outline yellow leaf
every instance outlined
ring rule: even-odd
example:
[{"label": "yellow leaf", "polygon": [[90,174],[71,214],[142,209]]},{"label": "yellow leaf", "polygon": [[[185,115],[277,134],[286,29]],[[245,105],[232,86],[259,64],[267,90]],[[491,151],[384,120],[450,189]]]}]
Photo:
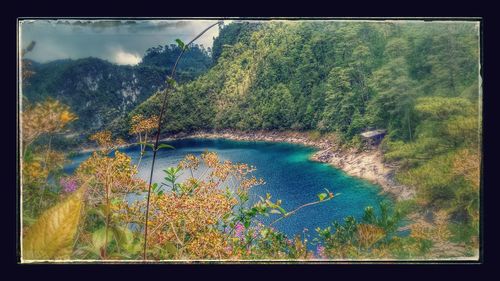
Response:
[{"label": "yellow leaf", "polygon": [[71,255],[74,239],[80,219],[80,213],[83,206],[83,198],[86,187],[82,187],[62,202],[45,211],[33,225],[27,231],[23,241],[22,258],[28,260],[68,259]]},{"label": "yellow leaf", "polygon": [[[105,246],[106,242],[106,227],[102,227],[94,232],[92,235],[92,241],[95,248],[95,249],[99,249]],[[110,233],[107,234],[110,235]]]}]

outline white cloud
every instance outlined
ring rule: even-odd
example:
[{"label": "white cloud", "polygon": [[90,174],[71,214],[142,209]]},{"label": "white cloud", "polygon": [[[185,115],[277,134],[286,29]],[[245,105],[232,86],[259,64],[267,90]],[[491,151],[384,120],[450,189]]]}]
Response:
[{"label": "white cloud", "polygon": [[122,50],[117,50],[114,56],[114,62],[121,65],[137,65],[141,60],[141,56],[137,54],[129,53]]},{"label": "white cloud", "polygon": [[[52,60],[68,58],[75,59],[90,57],[96,57],[120,64],[137,64],[148,48],[155,47],[161,45],[175,44],[175,39],[180,38],[183,42],[188,42],[201,31],[217,20],[136,20],[132,23],[128,23],[124,20],[108,21],[80,20],[80,24],[70,20],[59,21],[47,20],[36,20],[22,23],[21,30],[22,47],[26,47],[32,40],[37,42],[33,51],[27,54],[27,58],[40,62],[47,62]],[[218,28],[214,27],[196,40],[195,44],[202,44],[206,47],[212,47],[214,37],[218,36]]]}]

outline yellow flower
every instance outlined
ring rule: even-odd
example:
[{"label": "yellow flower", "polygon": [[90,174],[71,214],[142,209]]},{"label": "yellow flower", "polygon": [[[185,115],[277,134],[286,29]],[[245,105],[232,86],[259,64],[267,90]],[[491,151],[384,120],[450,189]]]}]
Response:
[{"label": "yellow flower", "polygon": [[72,118],[71,114],[67,111],[63,111],[60,116],[60,120],[64,123],[68,122],[72,120]]}]

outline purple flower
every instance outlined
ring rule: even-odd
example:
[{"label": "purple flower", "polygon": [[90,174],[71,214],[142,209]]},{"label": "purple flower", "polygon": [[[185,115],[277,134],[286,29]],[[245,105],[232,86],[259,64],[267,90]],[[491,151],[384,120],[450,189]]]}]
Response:
[{"label": "purple flower", "polygon": [[244,234],[245,228],[243,224],[239,223],[238,222],[235,226],[235,236],[241,239],[245,238],[244,237]]},{"label": "purple flower", "polygon": [[325,259],[326,257],[325,251],[325,247],[320,245],[318,245],[316,250],[317,256],[321,259]]},{"label": "purple flower", "polygon": [[63,192],[68,193],[70,193],[74,191],[78,188],[78,184],[76,180],[76,179],[68,177],[66,178],[61,178],[60,183],[61,187],[63,188]]}]

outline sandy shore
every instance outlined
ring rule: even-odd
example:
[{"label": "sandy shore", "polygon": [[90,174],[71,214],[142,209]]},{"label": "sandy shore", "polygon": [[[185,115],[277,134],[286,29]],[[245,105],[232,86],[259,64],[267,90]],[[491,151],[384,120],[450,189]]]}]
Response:
[{"label": "sandy shore", "polygon": [[258,141],[294,143],[317,148],[319,150],[311,156],[311,160],[329,164],[344,171],[349,175],[361,178],[378,185],[381,186],[382,190],[392,196],[397,200],[404,200],[412,198],[415,194],[415,190],[410,187],[397,184],[394,179],[395,167],[389,165],[383,162],[382,154],[380,150],[376,149],[361,151],[341,149],[331,141],[325,138],[311,139],[308,133],[300,132],[284,132],[262,131],[245,132],[230,130],[223,130],[225,131],[211,132],[180,133],[161,140],[164,141],[186,138],[221,138],[239,141]]}]

